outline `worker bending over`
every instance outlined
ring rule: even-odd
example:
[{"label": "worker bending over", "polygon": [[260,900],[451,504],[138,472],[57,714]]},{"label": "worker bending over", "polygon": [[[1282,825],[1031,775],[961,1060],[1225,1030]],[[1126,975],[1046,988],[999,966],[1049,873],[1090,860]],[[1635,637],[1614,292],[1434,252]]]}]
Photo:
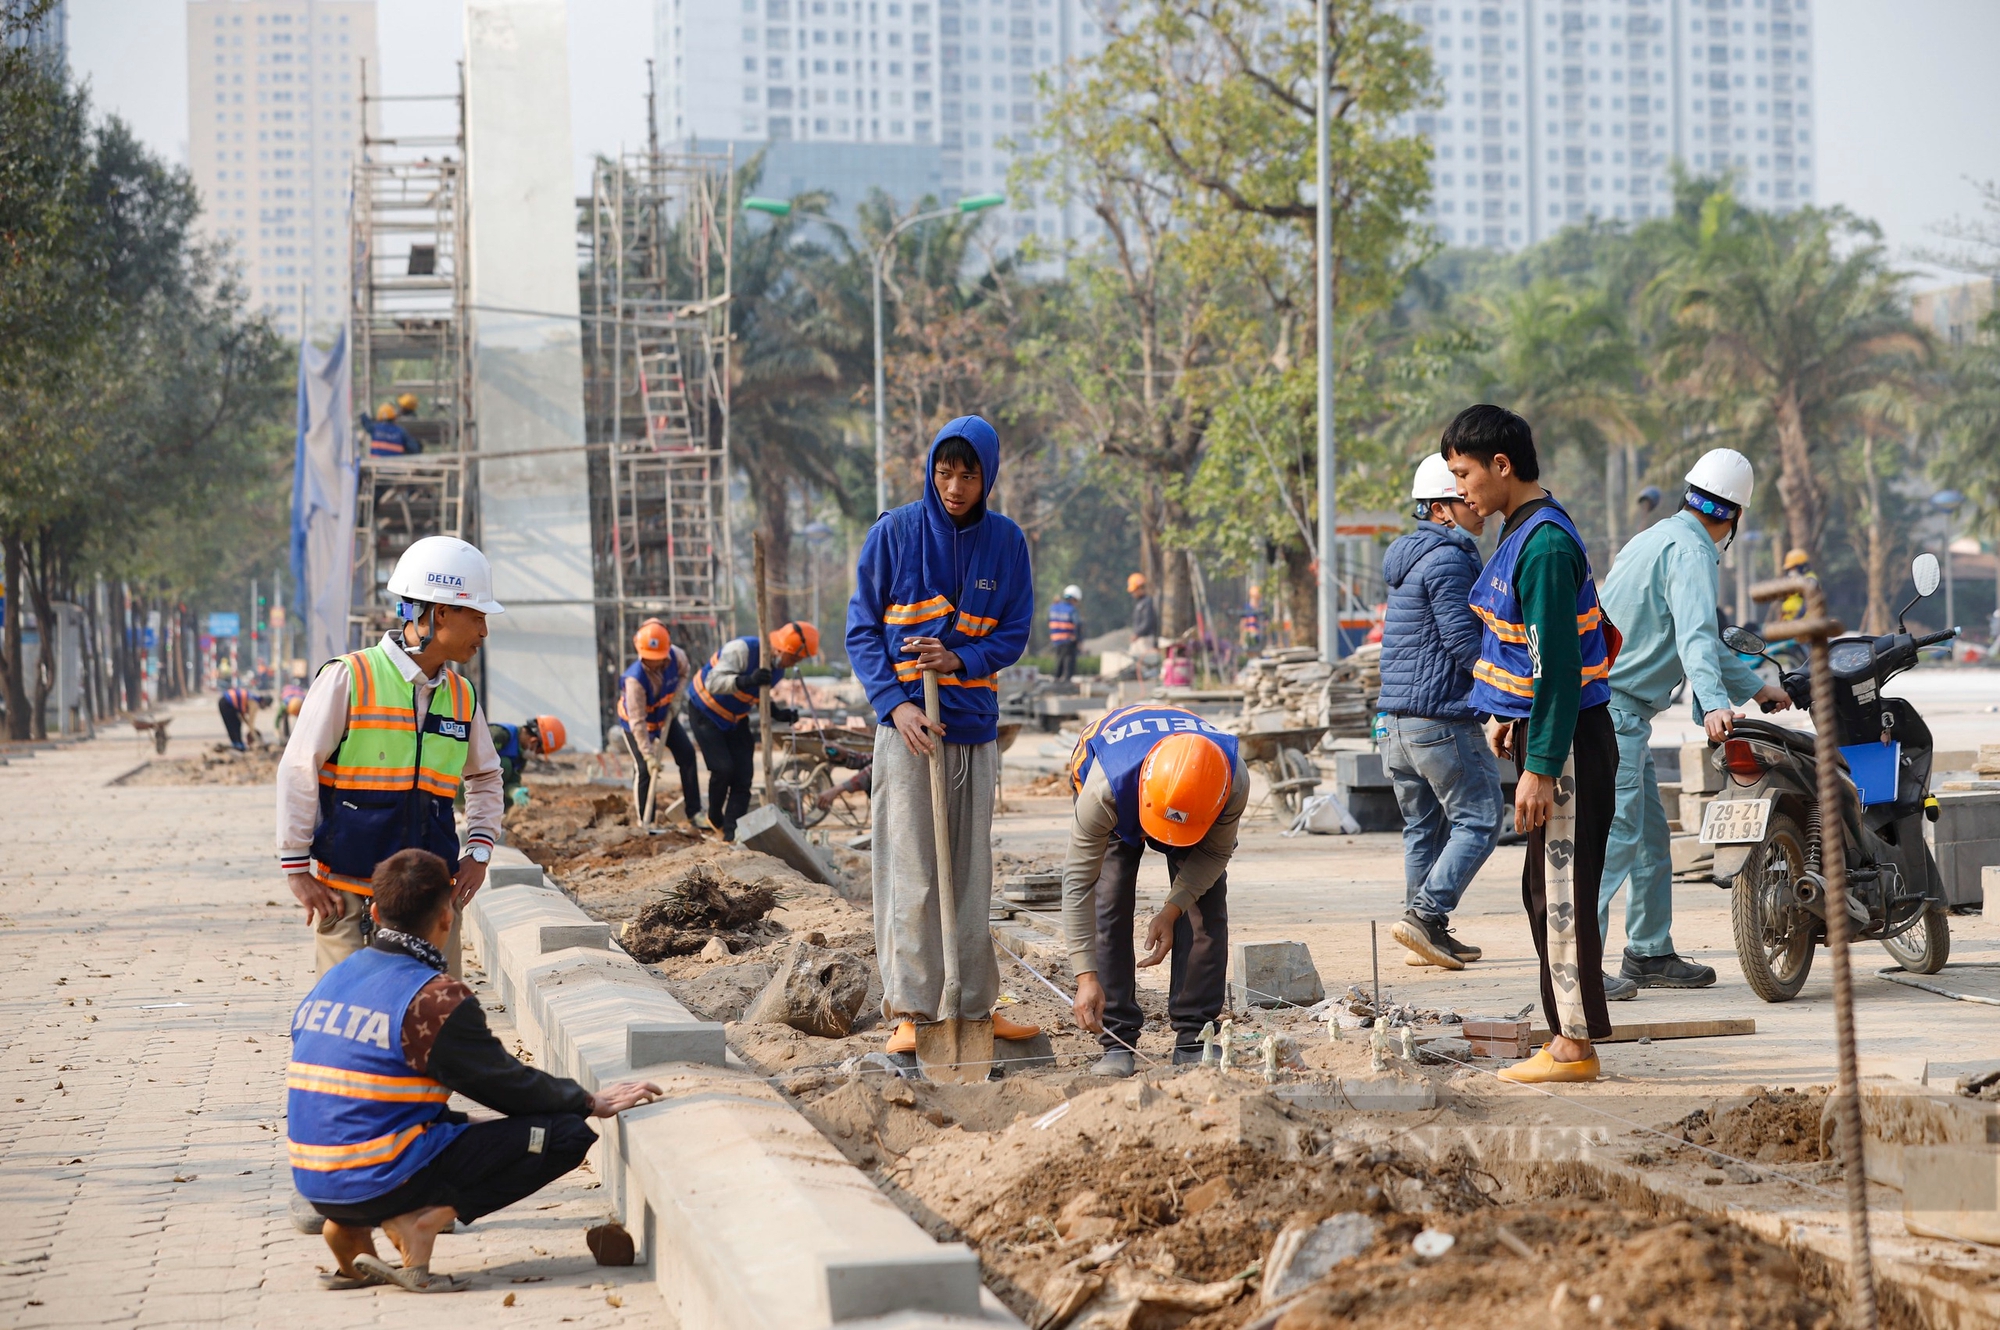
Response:
[{"label": "worker bending over", "polygon": [[1047,623],[1049,639],[1055,655],[1055,679],[1068,680],[1074,676],[1082,627],[1077,612],[1082,593],[1080,586],[1072,584],[1066,587],[1050,607]]},{"label": "worker bending over", "polygon": [[[820,631],[810,623],[789,622],[772,631],[768,660],[758,636],[735,638],[718,649],[693,679],[689,715],[694,737],[710,772],[708,816],[723,841],[733,841],[736,824],[748,810],[755,769],[755,743],[747,718],[758,709],[759,693],[781,679],[786,668],[819,652]],[[795,708],[772,706],[772,720],[790,722],[798,717]]]},{"label": "worker bending over", "polygon": [[[377,644],[326,663],[311,686],[277,772],[277,849],[289,888],[315,928],[317,972],[325,973],[367,943],[366,900],[376,866],[403,849],[426,848],[456,866],[456,905],[462,908],[483,883],[500,828],[504,795],[499,758],[472,684],[451,667],[470,663],[486,637],[486,616],[505,612],[491,596],[491,569],[480,550],[454,537],[421,538],[404,552],[387,584],[403,622]],[[462,861],[452,805],[463,788],[468,833]],[[453,973],[459,971],[455,931],[448,952]]]},{"label": "worker bending over", "polygon": [[[1175,1035],[1174,1064],[1201,1061],[1199,1033],[1223,1008],[1228,963],[1227,864],[1233,854],[1250,784],[1233,736],[1180,707],[1141,704],[1109,712],[1083,730],[1069,763],[1074,805],[1069,847],[1063,869],[1064,932],[1071,968],[1077,979],[1074,1013],[1085,1029],[1098,1034],[1105,1054],[1091,1069],[1095,1075],[1130,1076],[1144,1018],[1136,996],[1136,968],[1158,965],[1170,952],[1169,1017]],[[1144,956],[1135,959],[1134,936],[1136,884],[1140,863],[1149,844],[1167,856],[1169,897],[1147,926]]]},{"label": "worker bending over", "polygon": [[[997,672],[1019,660],[1033,628],[1033,581],[1025,537],[1014,521],[987,508],[999,467],[999,442],[992,425],[976,415],[948,421],[929,447],[923,497],[878,517],[864,541],[845,630],[849,658],[883,727],[876,735],[871,789],[873,904],[884,1017],[891,1023],[890,1054],[915,1054],[915,1024],[941,1018],[945,946],[955,950],[960,982],[960,1018],[991,1018],[995,1037],[1020,1040],[1040,1032],[993,1012],[1000,979],[985,915],[992,888],[991,825],[999,765]],[[941,743],[957,937],[943,937],[932,799],[931,757]],[[941,728],[930,725],[923,706],[925,671],[938,674]]]},{"label": "worker bending over", "polygon": [[619,730],[634,765],[633,792],[635,820],[642,824],[650,821],[655,767],[663,751],[671,755],[679,771],[685,817],[698,830],[708,830],[709,822],[703,817],[694,745],[676,712],[692,670],[684,649],[672,643],[668,628],[657,619],[647,619],[638,629],[633,640],[637,658],[621,676],[617,711]]},{"label": "worker bending over", "polygon": [[[455,883],[446,861],[422,849],[405,849],[378,864],[371,881],[374,934],[370,944],[325,973],[294,1011],[287,1079],[287,1133],[294,1184],[323,1220],[320,1230],[338,1265],[321,1283],[331,1290],[390,1283],[414,1292],[462,1292],[470,1282],[429,1270],[436,1235],[532,1195],[582,1162],[596,1138],[585,1117],[609,1117],[661,1094],[652,1083],[624,1081],[592,1094],[576,1083],[525,1065],[509,1054],[488,1027],[478,1000],[463,982],[446,974],[442,948],[455,926]],[[446,1106],[454,1091],[505,1116],[475,1124]],[[400,1253],[401,1265],[391,1266],[377,1257],[371,1231],[379,1225]]]},{"label": "worker bending over", "polygon": [[1521,889],[1539,959],[1543,1010],[1554,1037],[1533,1058],[1499,1072],[1502,1079],[1527,1083],[1595,1080],[1600,1066],[1591,1041],[1611,1034],[1604,989],[1597,900],[1617,781],[1618,749],[1610,718],[1608,675],[1617,651],[1616,631],[1602,614],[1582,539],[1563,507],[1538,483],[1539,464],[1531,427],[1518,414],[1484,403],[1461,411],[1443,434],[1440,451],[1458,482],[1458,493],[1482,519],[1497,515],[1504,521],[1500,543],[1472,588],[1470,604],[1484,625],[1469,703],[1473,711],[1494,717],[1490,735],[1497,755],[1517,763],[1515,828],[1527,837]]},{"label": "worker bending over", "polygon": [[261,748],[262,741],[256,729],[255,719],[258,708],[269,705],[270,698],[240,686],[231,686],[222,690],[218,699],[218,710],[226,733],[233,748],[237,751],[246,751],[245,735]]},{"label": "worker bending over", "polygon": [[1603,588],[1604,611],[1620,626],[1624,641],[1609,676],[1610,712],[1619,751],[1616,811],[1609,836],[1598,908],[1600,932],[1607,937],[1612,896],[1629,880],[1625,945],[1620,972],[1605,977],[1607,997],[1628,997],[1640,987],[1699,988],[1715,983],[1715,969],[1677,955],[1671,935],[1673,909],[1671,840],[1650,748],[1653,719],[1670,705],[1674,693],[1686,681],[1710,739],[1718,743],[1730,735],[1733,703],[1755,700],[1776,711],[1790,706],[1789,696],[1776,684],[1768,684],[1721,642],[1717,629],[1719,546],[1731,539],[1754,490],[1754,470],[1746,456],[1725,447],[1705,453],[1687,474],[1681,508],[1639,534],[1621,550]]},{"label": "worker bending over", "polygon": [[489,723],[489,731],[499,763],[505,797],[509,803],[527,803],[527,793],[522,783],[526,763],[530,756],[549,756],[566,745],[566,728],[558,717],[541,715],[518,724]]}]

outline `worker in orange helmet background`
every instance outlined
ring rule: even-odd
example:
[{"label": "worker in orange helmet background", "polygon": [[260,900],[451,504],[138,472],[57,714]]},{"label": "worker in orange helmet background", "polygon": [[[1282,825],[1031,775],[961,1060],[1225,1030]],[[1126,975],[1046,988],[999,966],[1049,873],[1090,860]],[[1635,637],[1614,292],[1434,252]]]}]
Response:
[{"label": "worker in orange helmet background", "polygon": [[532,756],[548,756],[566,746],[566,729],[560,719],[551,715],[541,715],[517,724],[488,722],[500,765],[505,793],[510,804],[528,803],[528,793],[522,781],[527,759]]},{"label": "worker in orange helmet background", "polygon": [[[690,726],[710,773],[708,813],[722,840],[732,842],[737,821],[748,811],[755,766],[755,743],[747,718],[758,709],[759,693],[779,681],[787,668],[802,659],[819,654],[820,634],[816,625],[794,621],[772,630],[768,647],[755,636],[738,637],[723,645],[693,677],[689,705]],[[796,709],[773,705],[772,720],[788,722],[798,719]]]},{"label": "worker in orange helmet background", "polygon": [[692,673],[686,651],[672,643],[668,627],[657,619],[647,619],[635,633],[634,646],[638,658],[622,674],[618,702],[619,731],[634,762],[633,796],[635,817],[642,825],[652,820],[659,799],[653,783],[662,749],[671,755],[679,772],[683,798],[683,815],[696,830],[706,830],[693,744],[676,711]]},{"label": "worker in orange helmet background", "polygon": [[[1093,1074],[1129,1077],[1144,1018],[1136,997],[1136,968],[1157,965],[1171,953],[1169,1016],[1175,1039],[1174,1064],[1201,1061],[1200,1032],[1223,1011],[1228,961],[1226,866],[1235,849],[1250,782],[1234,737],[1181,707],[1141,704],[1109,712],[1082,731],[1068,767],[1075,798],[1069,848],[1063,869],[1063,928],[1070,966],[1077,979],[1076,1018],[1106,1049]],[[1167,901],[1147,927],[1144,956],[1134,958],[1135,881],[1148,844],[1166,854],[1170,887]]]}]

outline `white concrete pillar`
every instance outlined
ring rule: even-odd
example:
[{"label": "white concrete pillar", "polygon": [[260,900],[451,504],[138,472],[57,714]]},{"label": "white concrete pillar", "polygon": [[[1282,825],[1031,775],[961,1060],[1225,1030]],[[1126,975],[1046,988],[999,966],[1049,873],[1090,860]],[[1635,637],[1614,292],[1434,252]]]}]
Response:
[{"label": "white concrete pillar", "polygon": [[479,452],[490,455],[547,449],[539,455],[481,461],[478,482],[481,544],[494,565],[496,596],[509,612],[490,621],[484,705],[491,720],[513,722],[541,713],[563,719],[574,747],[594,753],[600,746],[590,519],[584,424],[566,14],[564,0],[466,0],[466,140],[475,417]]}]

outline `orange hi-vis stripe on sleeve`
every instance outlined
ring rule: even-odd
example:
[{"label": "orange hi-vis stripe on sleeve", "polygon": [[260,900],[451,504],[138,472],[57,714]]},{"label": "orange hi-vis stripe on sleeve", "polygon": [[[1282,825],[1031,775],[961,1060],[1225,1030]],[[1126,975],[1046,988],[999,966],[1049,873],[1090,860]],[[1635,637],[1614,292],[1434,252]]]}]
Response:
[{"label": "orange hi-vis stripe on sleeve", "polygon": [[390,1162],[402,1154],[431,1124],[420,1124],[399,1132],[350,1145],[332,1146],[289,1142],[290,1163],[293,1168],[309,1171],[326,1172],[365,1167]]},{"label": "orange hi-vis stripe on sleeve", "polygon": [[344,1097],[389,1102],[448,1102],[451,1091],[430,1077],[391,1077],[308,1063],[292,1062],[287,1071],[287,1088]]},{"label": "orange hi-vis stripe on sleeve", "polygon": [[948,598],[940,594],[922,602],[890,605],[884,609],[883,622],[890,625],[906,626],[924,623],[942,616],[952,609]]},{"label": "orange hi-vis stripe on sleeve", "polygon": [[960,612],[955,625],[959,632],[969,637],[979,637],[990,635],[997,627],[999,622],[998,618],[989,618]]}]

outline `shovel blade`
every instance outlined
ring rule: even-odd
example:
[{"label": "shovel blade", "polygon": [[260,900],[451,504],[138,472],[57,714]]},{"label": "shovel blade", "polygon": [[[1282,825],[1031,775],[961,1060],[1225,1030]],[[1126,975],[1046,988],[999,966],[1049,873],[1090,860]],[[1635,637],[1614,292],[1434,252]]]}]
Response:
[{"label": "shovel blade", "polygon": [[970,1084],[986,1081],[994,1067],[993,1026],[990,1018],[957,1018],[916,1024],[916,1055],[920,1069],[928,1079],[946,1083]]}]

